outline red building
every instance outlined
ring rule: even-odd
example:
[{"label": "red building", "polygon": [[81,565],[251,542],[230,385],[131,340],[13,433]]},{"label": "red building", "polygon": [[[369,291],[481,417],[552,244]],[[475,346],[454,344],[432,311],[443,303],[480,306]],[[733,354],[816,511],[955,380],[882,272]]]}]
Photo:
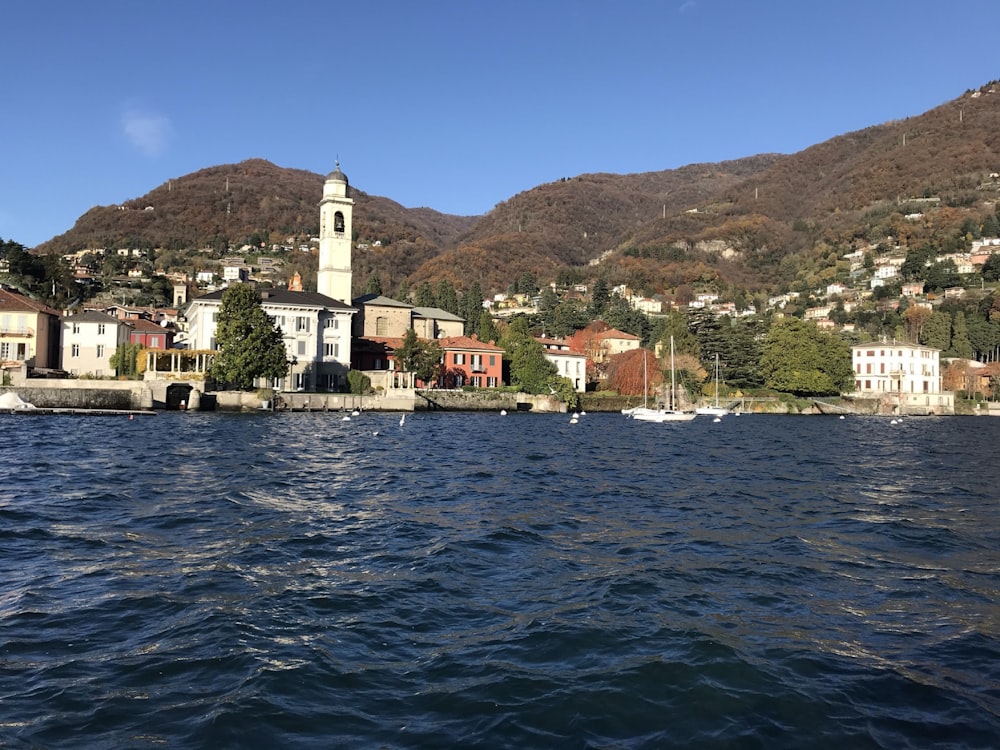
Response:
[{"label": "red building", "polygon": [[132,329],[129,335],[129,343],[138,344],[150,349],[164,349],[171,348],[173,344],[174,331],[142,318],[135,318],[127,320]]},{"label": "red building", "polygon": [[502,385],[502,362],[503,348],[480,340],[474,334],[470,336],[455,336],[437,339],[443,353],[442,369],[438,381],[439,387],[456,388],[466,385],[483,388],[495,388]]}]

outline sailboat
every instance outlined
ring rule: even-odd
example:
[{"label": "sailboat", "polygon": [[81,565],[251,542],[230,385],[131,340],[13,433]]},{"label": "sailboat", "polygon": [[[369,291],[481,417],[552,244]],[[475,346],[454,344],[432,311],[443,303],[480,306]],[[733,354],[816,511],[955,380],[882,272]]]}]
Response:
[{"label": "sailboat", "polygon": [[724,416],[730,413],[728,408],[719,406],[719,375],[720,371],[719,354],[716,352],[715,361],[715,398],[714,405],[701,407],[696,408],[696,415]]},{"label": "sailboat", "polygon": [[674,340],[672,335],[670,339],[671,351],[670,361],[671,365],[671,385],[668,409],[644,409],[640,411],[636,411],[631,415],[633,419],[654,422],[684,422],[693,420],[697,414],[693,412],[685,412],[676,409],[676,398],[674,352]]}]

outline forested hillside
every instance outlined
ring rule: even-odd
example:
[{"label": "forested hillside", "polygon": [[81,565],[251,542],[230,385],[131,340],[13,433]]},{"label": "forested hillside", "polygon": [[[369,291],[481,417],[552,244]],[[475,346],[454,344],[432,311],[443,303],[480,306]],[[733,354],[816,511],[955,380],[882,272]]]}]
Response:
[{"label": "forested hillside", "polygon": [[[738,160],[629,175],[589,174],[568,177],[512,196],[481,217],[448,216],[426,208],[411,209],[351,186],[356,206],[354,227],[356,292],[375,276],[387,293],[447,279],[462,291],[476,281],[487,295],[507,288],[525,272],[544,280],[623,283],[653,295],[706,285],[727,296],[770,293],[821,275],[838,256],[861,244],[894,241],[949,243],[965,221],[989,215],[998,192],[1000,165],[1000,92],[990,83],[918,116],[845,134],[792,155],[760,155]],[[177,178],[115,206],[95,207],[82,216],[72,229],[35,249],[41,253],[66,253],[88,248],[139,247],[178,255],[208,248],[218,257],[247,245],[264,254],[281,247],[297,249],[316,233],[323,175],[252,160],[236,164],[211,167]],[[286,274],[311,267],[314,254],[285,265]],[[933,206],[919,206],[923,219],[913,223],[914,199],[932,199]]]}]

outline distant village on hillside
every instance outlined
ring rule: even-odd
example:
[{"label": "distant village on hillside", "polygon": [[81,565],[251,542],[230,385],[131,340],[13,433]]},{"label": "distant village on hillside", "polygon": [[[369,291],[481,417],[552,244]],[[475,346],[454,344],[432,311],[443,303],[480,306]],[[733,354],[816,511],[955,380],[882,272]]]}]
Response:
[{"label": "distant village on hillside", "polygon": [[[234,284],[253,284],[261,290],[261,306],[283,333],[288,361],[287,376],[262,385],[281,392],[337,393],[347,391],[350,371],[365,373],[371,388],[382,393],[416,388],[495,389],[508,385],[503,364],[507,354],[496,339],[480,340],[481,314],[499,323],[523,315],[536,323],[535,340],[546,358],[578,394],[606,387],[615,358],[664,340],[628,332],[601,318],[577,321],[573,329],[559,331],[545,319],[559,305],[570,305],[578,313],[594,308],[599,292],[640,317],[646,330],[672,315],[730,320],[799,318],[852,344],[853,397],[887,400],[898,413],[953,413],[955,390],[992,399],[997,386],[1000,332],[976,330],[974,346],[964,318],[950,317],[945,337],[933,340],[922,334],[942,306],[971,295],[986,299],[987,283],[1000,279],[1000,236],[972,238],[967,251],[925,254],[888,240],[858,248],[836,259],[834,279],[808,292],[791,292],[756,300],[722,299],[717,291],[690,288],[648,297],[624,284],[598,292],[591,284],[529,284],[477,300],[461,314],[413,298],[393,299],[377,289],[352,299],[352,256],[372,249],[352,242],[352,203],[347,178],[338,168],[327,177],[320,209],[320,234],[303,243],[292,238],[275,253],[311,253],[319,246],[316,291],[305,290],[298,272],[285,282],[281,257],[269,257],[250,245],[216,261],[206,257],[196,273],[155,271],[143,249],[87,249],[64,256],[78,284],[91,283],[97,268],[110,269],[121,283],[157,284],[173,293],[170,306],[107,302],[56,310],[8,286],[0,286],[0,360],[5,386],[32,377],[59,377],[86,380],[120,378],[122,346],[133,345],[147,352],[200,352],[197,369],[206,372],[216,346],[215,329],[224,290]],[[411,330],[421,340],[437,342],[442,351],[436,376],[420,381],[398,367],[396,353]],[[900,337],[867,342],[856,321],[859,313],[900,316]],[[147,358],[153,373],[168,377],[185,357]],[[0,285],[11,270],[9,258],[0,258]],[[1000,308],[984,316],[995,328],[1000,318]],[[922,212],[907,214],[907,221],[921,221]],[[161,372],[157,362],[171,363]]]}]

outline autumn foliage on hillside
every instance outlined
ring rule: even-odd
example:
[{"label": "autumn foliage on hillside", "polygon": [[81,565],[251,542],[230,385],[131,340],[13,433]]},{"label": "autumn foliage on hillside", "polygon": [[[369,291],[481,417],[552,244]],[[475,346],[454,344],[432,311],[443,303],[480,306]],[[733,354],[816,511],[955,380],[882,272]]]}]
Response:
[{"label": "autumn foliage on hillside", "polygon": [[[941,243],[1000,194],[1000,89],[990,82],[923,114],[841,135],[793,154],[765,154],[729,161],[623,175],[602,173],[568,176],[509,197],[481,218],[449,216],[426,208],[410,209],[352,186],[356,277],[380,276],[386,289],[447,279],[462,290],[476,280],[487,294],[505,290],[513,279],[528,271],[542,282],[566,273],[582,283],[601,277],[610,284],[625,284],[648,293],[676,294],[679,288],[705,286],[727,294],[776,290],[794,282],[823,282],[821,273],[852,248],[880,243]],[[40,246],[39,251],[65,253],[89,247],[160,247],[174,250],[267,245],[316,235],[324,175],[278,167],[258,158],[177,177],[138,198],[123,198],[119,206],[94,207],[69,231]]]}]

